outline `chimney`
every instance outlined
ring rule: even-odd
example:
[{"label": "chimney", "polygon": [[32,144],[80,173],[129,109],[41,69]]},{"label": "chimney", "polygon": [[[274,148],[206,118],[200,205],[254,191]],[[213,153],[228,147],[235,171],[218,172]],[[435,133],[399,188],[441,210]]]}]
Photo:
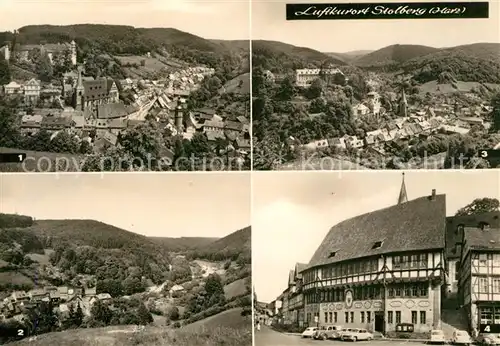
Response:
[{"label": "chimney", "polygon": [[432,189],[432,193],[430,198],[431,200],[435,200],[436,196],[436,189]]}]

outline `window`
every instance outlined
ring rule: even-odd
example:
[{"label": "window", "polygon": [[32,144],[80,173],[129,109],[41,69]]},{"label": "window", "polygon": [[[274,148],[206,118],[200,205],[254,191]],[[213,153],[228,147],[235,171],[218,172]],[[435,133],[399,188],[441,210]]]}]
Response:
[{"label": "window", "polygon": [[354,323],[354,312],[350,312],[350,323]]},{"label": "window", "polygon": [[493,320],[493,312],[492,308],[481,308],[480,311],[480,324],[492,324]]},{"label": "window", "polygon": [[372,247],[372,249],[377,249],[382,247],[383,243],[383,241],[378,241],[374,243]]},{"label": "window", "polygon": [[330,258],[335,257],[336,253],[336,251],[331,251],[333,252],[330,252],[329,256]]},{"label": "window", "polygon": [[427,283],[426,285],[425,283],[421,285],[420,290],[420,297],[426,297],[428,292],[428,288]]},{"label": "window", "polygon": [[427,253],[423,253],[425,254],[420,254],[420,268],[427,268],[428,266],[428,257]]},{"label": "window", "polygon": [[494,278],[493,281],[493,293],[500,293],[500,279]]},{"label": "window", "polygon": [[360,314],[360,319],[361,323],[365,323],[365,312],[361,311]]},{"label": "window", "polygon": [[371,323],[371,312],[369,311],[367,311],[366,314],[367,323]]},{"label": "window", "polygon": [[391,324],[393,323],[393,311],[388,311],[388,317],[387,315],[388,321],[388,323]]},{"label": "window", "polygon": [[349,323],[349,313],[347,312],[345,312],[345,323]]},{"label": "window", "polygon": [[401,311],[396,311],[396,324],[400,324],[401,322]]},{"label": "window", "polygon": [[488,291],[489,286],[488,283],[488,278],[480,278],[479,285],[479,292],[482,293],[488,293],[489,289]]},{"label": "window", "polygon": [[419,264],[419,256],[417,255],[412,255],[411,258],[410,267],[413,268],[418,268]]},{"label": "window", "polygon": [[388,288],[388,297],[390,298],[394,297],[395,293],[393,288]]},{"label": "window", "polygon": [[418,323],[417,318],[417,311],[411,311],[411,316],[412,324],[416,324]]},{"label": "window", "polygon": [[405,285],[404,288],[404,293],[405,297],[411,297],[411,286],[409,285]]},{"label": "window", "polygon": [[420,311],[420,324],[426,324],[426,311]]},{"label": "window", "polygon": [[401,297],[401,287],[397,286],[399,287],[396,287],[395,292],[395,296],[397,297]]},{"label": "window", "polygon": [[324,322],[327,323],[328,323],[328,312],[325,312],[324,315]]},{"label": "window", "polygon": [[334,312],[334,323],[337,323],[338,321],[338,316],[337,312]]},{"label": "window", "polygon": [[333,323],[333,313],[331,312],[329,312],[329,323]]},{"label": "window", "polygon": [[458,260],[456,263],[455,261],[455,280],[457,281],[459,280],[460,264]]},{"label": "window", "polygon": [[417,297],[419,292],[418,291],[418,286],[416,285],[412,285],[411,288],[411,293],[412,297]]}]

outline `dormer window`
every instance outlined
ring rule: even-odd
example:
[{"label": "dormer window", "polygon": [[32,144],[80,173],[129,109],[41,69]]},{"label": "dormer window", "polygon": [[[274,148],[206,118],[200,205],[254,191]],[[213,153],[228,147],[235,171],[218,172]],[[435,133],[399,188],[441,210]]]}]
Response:
[{"label": "dormer window", "polygon": [[464,229],[464,225],[463,224],[459,224],[461,225],[458,225],[456,229],[455,234],[459,234],[459,232],[463,233]]},{"label": "dormer window", "polygon": [[332,253],[331,251],[328,257],[331,258],[335,257],[336,255],[336,251],[332,251]]},{"label": "dormer window", "polygon": [[383,241],[378,241],[374,243],[372,247],[372,249],[377,249],[382,247],[383,243]]}]

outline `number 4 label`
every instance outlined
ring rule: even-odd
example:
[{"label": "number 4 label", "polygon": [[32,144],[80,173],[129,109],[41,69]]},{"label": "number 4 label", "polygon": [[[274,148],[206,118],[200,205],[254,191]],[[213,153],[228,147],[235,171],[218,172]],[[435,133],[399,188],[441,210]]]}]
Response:
[{"label": "number 4 label", "polygon": [[490,326],[491,325],[486,325],[484,329],[484,332],[490,332],[491,331]]}]

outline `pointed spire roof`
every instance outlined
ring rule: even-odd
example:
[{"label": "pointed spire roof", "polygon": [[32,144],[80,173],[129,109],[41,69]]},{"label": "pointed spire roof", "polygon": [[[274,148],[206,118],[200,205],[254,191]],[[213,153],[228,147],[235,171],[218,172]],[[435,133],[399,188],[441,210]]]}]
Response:
[{"label": "pointed spire roof", "polygon": [[403,87],[402,91],[401,102],[405,104],[407,104],[406,93],[405,95],[405,90]]},{"label": "pointed spire roof", "polygon": [[398,205],[401,204],[405,203],[408,201],[407,196],[406,190],[404,177],[404,173],[402,173],[402,183],[399,196],[398,199]]}]

